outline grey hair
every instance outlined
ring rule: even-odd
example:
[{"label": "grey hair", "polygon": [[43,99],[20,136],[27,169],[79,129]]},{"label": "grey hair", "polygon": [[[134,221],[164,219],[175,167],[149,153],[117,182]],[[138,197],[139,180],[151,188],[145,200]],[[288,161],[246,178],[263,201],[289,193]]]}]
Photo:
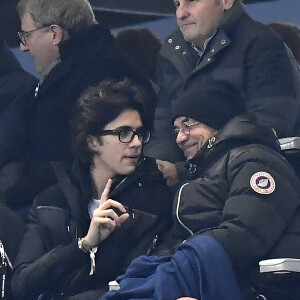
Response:
[{"label": "grey hair", "polygon": [[18,13],[21,19],[26,12],[29,13],[36,27],[40,27],[55,24],[60,26],[68,32],[70,36],[76,34],[97,23],[96,19],[91,6],[88,0],[20,0],[17,7]]}]

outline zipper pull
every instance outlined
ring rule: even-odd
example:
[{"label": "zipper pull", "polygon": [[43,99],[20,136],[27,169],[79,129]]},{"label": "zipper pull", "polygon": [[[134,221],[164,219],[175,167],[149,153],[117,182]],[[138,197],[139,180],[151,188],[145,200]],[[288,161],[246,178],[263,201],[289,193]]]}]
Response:
[{"label": "zipper pull", "polygon": [[6,276],[4,273],[2,276],[1,294],[1,298],[2,300],[5,296],[5,286]]},{"label": "zipper pull", "polygon": [[158,238],[158,234],[157,236],[156,234],[152,242],[152,249],[155,249],[157,245]]},{"label": "zipper pull", "polygon": [[6,252],[5,253],[5,257],[8,264],[12,271],[13,268],[12,264]]},{"label": "zipper pull", "polygon": [[[0,241],[0,249],[1,263],[1,267],[7,267],[8,264],[11,269],[12,269],[12,265],[8,257],[6,252],[5,251],[4,246],[1,240]],[[4,299],[5,295],[6,297],[5,292],[6,274],[2,274],[1,291],[1,298]]]},{"label": "zipper pull", "polygon": [[92,248],[91,250],[89,250],[90,257],[91,263],[91,269],[89,275],[93,275],[95,271],[96,267],[95,256],[95,254]]},{"label": "zipper pull", "polygon": [[131,215],[133,219],[135,219],[135,215],[133,210],[131,206],[132,205],[129,205],[128,210],[129,214]]},{"label": "zipper pull", "polygon": [[0,241],[0,248],[1,262],[1,266],[7,266],[6,260],[5,259],[5,252],[3,244],[1,240]]},{"label": "zipper pull", "polygon": [[151,244],[150,247],[149,247],[147,252],[146,255],[151,255],[151,252],[156,248],[158,239],[158,235],[155,235],[154,239],[153,239]]}]

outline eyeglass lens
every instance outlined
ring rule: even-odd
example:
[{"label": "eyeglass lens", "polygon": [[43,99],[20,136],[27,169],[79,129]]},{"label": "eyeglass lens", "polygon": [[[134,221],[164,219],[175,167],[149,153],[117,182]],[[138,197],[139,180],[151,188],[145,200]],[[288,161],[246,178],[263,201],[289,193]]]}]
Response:
[{"label": "eyeglass lens", "polygon": [[185,134],[190,134],[190,130],[192,127],[193,126],[199,124],[199,122],[197,122],[189,124],[187,122],[183,122],[181,128],[174,128],[173,131],[175,139],[176,139],[180,131]]},{"label": "eyeglass lens", "polygon": [[148,131],[135,131],[131,130],[127,129],[129,130],[120,130],[119,133],[119,140],[124,143],[130,143],[134,138],[136,134],[141,143],[146,143],[149,141],[150,137],[150,132]]}]

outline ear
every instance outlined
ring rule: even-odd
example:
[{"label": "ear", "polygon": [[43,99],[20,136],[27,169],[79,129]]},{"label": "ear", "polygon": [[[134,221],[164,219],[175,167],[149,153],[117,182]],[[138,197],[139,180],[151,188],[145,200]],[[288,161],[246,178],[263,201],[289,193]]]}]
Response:
[{"label": "ear", "polygon": [[235,1],[236,0],[222,0],[223,2],[223,7],[225,11],[229,10],[233,5]]},{"label": "ear", "polygon": [[90,134],[87,138],[87,142],[89,149],[95,152],[96,151],[97,151],[99,144],[98,139],[95,137],[91,135]]},{"label": "ear", "polygon": [[66,32],[58,25],[51,25],[50,28],[51,31],[53,36],[53,44],[56,46],[65,39]]}]

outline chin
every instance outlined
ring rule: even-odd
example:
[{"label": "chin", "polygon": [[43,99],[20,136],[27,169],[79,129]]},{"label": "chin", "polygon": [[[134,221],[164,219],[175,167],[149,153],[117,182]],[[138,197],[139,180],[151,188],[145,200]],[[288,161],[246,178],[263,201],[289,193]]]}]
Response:
[{"label": "chin", "polygon": [[184,40],[190,43],[194,43],[193,42],[194,39],[187,34],[186,35],[183,31],[182,33],[183,33]]},{"label": "chin", "polygon": [[136,165],[128,167],[124,168],[122,171],[121,170],[119,174],[121,175],[125,175],[124,176],[132,174],[135,170],[136,169]]}]

